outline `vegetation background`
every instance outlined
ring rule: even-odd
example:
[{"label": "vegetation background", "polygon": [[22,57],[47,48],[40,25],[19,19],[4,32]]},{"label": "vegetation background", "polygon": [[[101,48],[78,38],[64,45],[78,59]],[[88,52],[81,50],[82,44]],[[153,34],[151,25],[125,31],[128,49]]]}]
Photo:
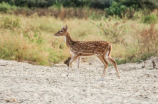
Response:
[{"label": "vegetation background", "polygon": [[71,36],[76,40],[102,40],[110,42],[113,44],[112,56],[116,59],[118,64],[129,62],[136,62],[140,61],[145,60],[149,57],[158,55],[157,51],[158,49],[158,27],[157,23],[158,13],[158,0],[0,0],[0,58],[5,59],[21,61],[26,61],[33,64],[48,65],[52,65],[52,63],[57,63],[61,62],[66,59],[69,55],[69,50],[66,46],[63,38],[54,37],[54,33],[61,29],[61,26],[68,25]]}]

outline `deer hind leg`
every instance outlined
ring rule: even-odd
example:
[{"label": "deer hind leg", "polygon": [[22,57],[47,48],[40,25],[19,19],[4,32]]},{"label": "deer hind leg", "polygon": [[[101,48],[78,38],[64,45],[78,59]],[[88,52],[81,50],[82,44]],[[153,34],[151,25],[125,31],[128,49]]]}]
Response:
[{"label": "deer hind leg", "polygon": [[108,63],[104,58],[103,56],[98,56],[98,57],[102,62],[104,65],[104,69],[100,80],[103,81],[105,76],[107,67],[108,67]]},{"label": "deer hind leg", "polygon": [[67,77],[69,73],[69,69],[72,68],[72,62],[79,56],[77,55],[73,56],[72,56],[70,61],[69,62],[69,66],[67,72]]},{"label": "deer hind leg", "polygon": [[115,68],[117,75],[118,78],[120,78],[119,71],[118,70],[116,61],[109,56],[108,59],[113,65]]}]

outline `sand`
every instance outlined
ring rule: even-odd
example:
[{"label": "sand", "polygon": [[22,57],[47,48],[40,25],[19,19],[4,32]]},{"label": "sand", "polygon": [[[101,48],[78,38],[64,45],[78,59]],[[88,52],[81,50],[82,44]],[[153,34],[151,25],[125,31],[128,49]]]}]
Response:
[{"label": "sand", "polygon": [[142,67],[144,63],[130,63],[119,65],[118,66],[120,73],[121,78],[119,79],[117,78],[116,73],[113,66],[109,66],[107,71],[106,76],[104,81],[98,81],[102,73],[103,67],[102,63],[97,60],[92,59],[88,62],[81,63],[80,72],[80,76],[77,78],[76,63],[73,64],[73,69],[69,71],[70,73],[67,78],[66,75],[67,66],[63,65],[57,65],[53,67],[48,67],[33,65],[27,63],[23,63],[14,61],[0,60],[0,104],[89,104],[148,104],[158,104],[158,65],[154,69],[152,66],[152,60],[155,60],[156,64],[158,64],[158,60],[157,56],[146,61],[146,65],[144,69]]}]

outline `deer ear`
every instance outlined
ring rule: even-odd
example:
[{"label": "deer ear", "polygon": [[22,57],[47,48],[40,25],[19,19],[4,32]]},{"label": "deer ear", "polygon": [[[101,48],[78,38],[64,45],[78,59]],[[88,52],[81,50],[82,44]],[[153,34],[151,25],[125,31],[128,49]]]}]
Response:
[{"label": "deer ear", "polygon": [[68,26],[67,25],[65,26],[66,30],[68,30]]}]

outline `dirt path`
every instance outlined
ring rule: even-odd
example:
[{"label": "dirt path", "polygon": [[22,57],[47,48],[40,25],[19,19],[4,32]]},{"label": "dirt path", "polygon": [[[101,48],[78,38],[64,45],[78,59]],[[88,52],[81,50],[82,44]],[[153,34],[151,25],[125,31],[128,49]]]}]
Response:
[{"label": "dirt path", "polygon": [[[26,63],[22,63],[14,61],[10,61],[0,60],[0,104],[6,104],[10,103],[21,104],[89,104],[147,104],[158,104],[158,69],[153,69],[152,66],[151,60],[146,61],[146,67],[142,68],[143,63],[138,64],[136,63],[132,63],[128,64],[118,65],[120,72],[121,79],[118,79],[115,73],[114,67],[109,67],[105,77],[105,81],[97,81],[100,77],[102,72],[103,66],[101,63],[92,61],[90,66],[89,63],[81,63],[80,74],[79,78],[76,75],[76,64],[73,64],[74,68],[70,72],[69,77],[66,77],[66,72],[67,68],[66,66],[60,67],[48,67],[31,65]],[[158,58],[154,58],[156,63],[158,65]]]}]

